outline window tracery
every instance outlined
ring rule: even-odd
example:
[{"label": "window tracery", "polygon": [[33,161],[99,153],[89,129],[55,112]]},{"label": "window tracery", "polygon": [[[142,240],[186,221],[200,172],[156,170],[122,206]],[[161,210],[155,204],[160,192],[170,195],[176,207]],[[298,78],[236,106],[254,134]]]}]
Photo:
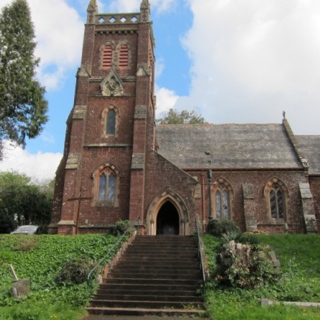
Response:
[{"label": "window tracery", "polygon": [[270,192],[270,209],[271,217],[275,219],[283,219],[284,217],[284,202],[283,193],[279,186],[277,184],[273,184],[271,189]]},{"label": "window tracery", "polygon": [[219,219],[226,218],[230,218],[230,213],[229,198],[229,194],[227,190],[223,185],[219,185],[215,193],[215,208],[216,218]]},{"label": "window tracery", "polygon": [[118,108],[112,105],[110,105],[104,109],[101,116],[102,136],[102,137],[107,138],[117,137],[118,128],[119,124],[120,116]]},{"label": "window tracery", "polygon": [[119,173],[115,166],[109,163],[106,163],[98,168],[93,174],[94,184],[93,192],[94,196],[94,200],[93,205],[99,206],[118,207],[118,202],[119,184],[120,178]]},{"label": "window tracery", "polygon": [[100,174],[99,181],[99,190],[98,201],[102,201],[106,202],[110,204],[114,204],[115,196],[116,179],[115,174],[113,171],[108,168]]},{"label": "window tracery", "polygon": [[266,199],[269,212],[269,217],[272,219],[286,219],[287,215],[287,202],[289,198],[289,194],[288,189],[284,182],[277,178],[273,178],[268,181],[265,187],[264,191],[264,195]]}]

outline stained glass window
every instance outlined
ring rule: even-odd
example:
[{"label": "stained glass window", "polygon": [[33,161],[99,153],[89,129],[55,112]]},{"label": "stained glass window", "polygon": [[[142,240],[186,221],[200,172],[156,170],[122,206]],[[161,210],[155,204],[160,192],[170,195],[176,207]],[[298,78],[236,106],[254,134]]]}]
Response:
[{"label": "stained glass window", "polygon": [[270,191],[270,205],[271,217],[275,219],[280,218],[284,218],[284,203],[283,194],[281,190],[277,184],[273,184],[272,187],[272,189]]},{"label": "stained glass window", "polygon": [[106,177],[103,173],[100,177],[99,192],[99,201],[103,201],[105,198],[106,183]]},{"label": "stained glass window", "polygon": [[224,218],[228,218],[230,217],[229,200],[229,196],[228,192],[225,188],[224,186],[220,185],[217,191],[216,190],[215,199],[216,217],[217,219]]},{"label": "stained glass window", "polygon": [[216,193],[216,218],[219,219],[221,218],[221,194],[219,190]]},{"label": "stained glass window", "polygon": [[224,218],[228,218],[229,216],[229,205],[228,194],[226,190],[224,190],[223,193],[223,216]]},{"label": "stained glass window", "polygon": [[112,202],[114,201],[115,193],[115,177],[113,174],[109,176],[109,181],[107,193],[107,201]]},{"label": "stained glass window", "polygon": [[106,201],[110,203],[114,203],[115,198],[116,182],[116,178],[113,172],[109,170],[107,170],[100,175],[99,184],[99,193],[98,200],[101,201]]},{"label": "stained glass window", "polygon": [[110,110],[109,111],[107,116],[106,133],[112,135],[116,134],[115,133],[116,123],[116,114],[114,110],[112,109]]}]

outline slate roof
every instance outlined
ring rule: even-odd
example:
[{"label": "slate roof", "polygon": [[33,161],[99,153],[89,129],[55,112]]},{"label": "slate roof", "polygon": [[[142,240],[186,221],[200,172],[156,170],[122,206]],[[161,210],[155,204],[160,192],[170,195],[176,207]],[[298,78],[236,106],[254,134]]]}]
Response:
[{"label": "slate roof", "polygon": [[311,135],[305,136],[307,135],[297,135],[296,138],[303,154],[307,160],[309,165],[309,174],[320,174],[320,136]]},{"label": "slate roof", "polygon": [[[282,124],[225,124],[221,125],[205,124],[203,125],[161,125],[156,128],[157,140],[159,148],[158,152],[179,167],[183,169],[194,168],[231,169],[274,169],[303,168],[294,151],[285,129]],[[212,157],[204,154],[207,149],[211,152]]]}]

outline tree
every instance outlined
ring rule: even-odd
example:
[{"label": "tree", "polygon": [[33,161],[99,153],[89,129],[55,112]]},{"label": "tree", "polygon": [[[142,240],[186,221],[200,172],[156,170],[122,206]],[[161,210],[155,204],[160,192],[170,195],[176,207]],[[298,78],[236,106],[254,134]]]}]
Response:
[{"label": "tree", "polygon": [[202,124],[206,123],[204,118],[200,115],[199,115],[197,111],[193,110],[191,111],[183,110],[180,112],[176,110],[171,108],[168,112],[163,114],[161,118],[157,119],[156,122],[158,124]]},{"label": "tree", "polygon": [[35,78],[35,70],[39,63],[39,59],[34,57],[34,51],[36,44],[33,23],[32,25],[30,10],[26,0],[14,0],[11,4],[3,8],[0,17],[0,124],[0,140],[5,139],[15,140],[20,144],[25,144],[25,137],[33,138],[39,135],[42,130],[43,126],[47,121],[47,102],[44,98],[45,90]]},{"label": "tree", "polygon": [[31,183],[29,178],[24,175],[16,173],[0,172],[0,233],[7,233],[15,229],[18,225],[25,224],[35,224],[45,227],[49,224],[52,207],[53,195],[52,188],[49,184],[48,187],[39,186]]}]

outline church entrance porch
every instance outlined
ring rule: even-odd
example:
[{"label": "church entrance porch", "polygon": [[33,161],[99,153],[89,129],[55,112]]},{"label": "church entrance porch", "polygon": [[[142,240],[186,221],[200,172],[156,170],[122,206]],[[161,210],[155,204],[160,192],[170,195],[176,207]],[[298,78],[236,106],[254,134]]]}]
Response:
[{"label": "church entrance porch", "polygon": [[187,206],[180,196],[179,196],[170,189],[168,188],[163,192],[157,195],[150,204],[146,216],[146,224],[147,228],[146,233],[148,235],[190,235],[189,216]]},{"label": "church entrance porch", "polygon": [[179,227],[179,215],[176,208],[175,207],[171,202],[166,202],[161,208],[157,216],[157,229],[156,234],[159,235],[179,235],[180,232]]}]

